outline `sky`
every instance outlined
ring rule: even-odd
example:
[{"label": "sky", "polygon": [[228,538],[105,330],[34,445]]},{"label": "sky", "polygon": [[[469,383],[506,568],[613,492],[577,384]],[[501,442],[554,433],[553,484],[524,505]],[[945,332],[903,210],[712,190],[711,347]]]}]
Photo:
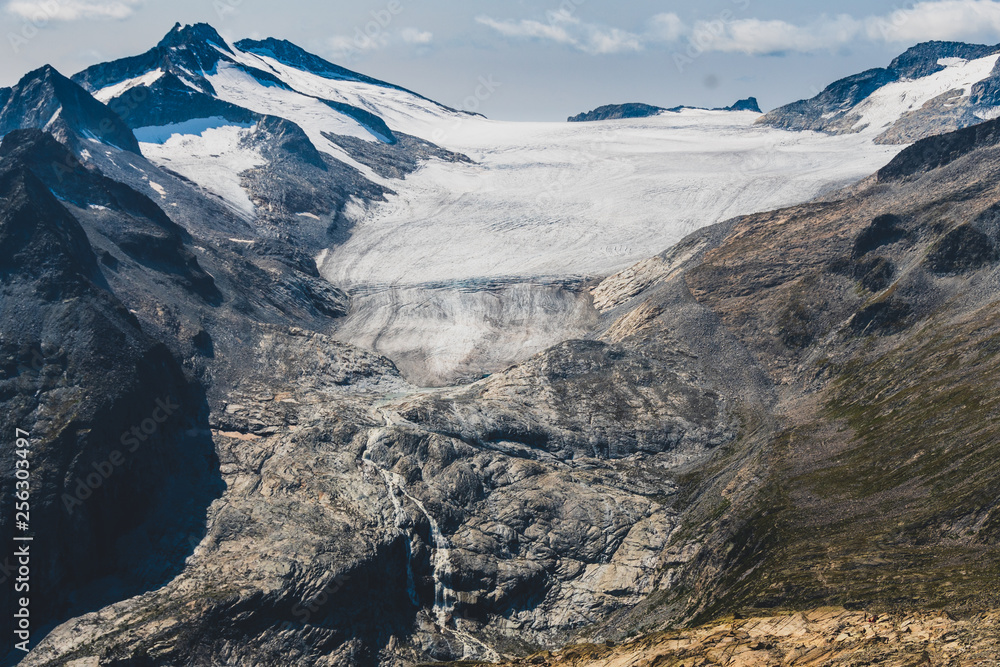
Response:
[{"label": "sky", "polygon": [[226,39],[275,37],[286,39],[333,62],[410,89],[448,105],[505,120],[556,120],[609,103],[640,102],[662,106],[725,106],[747,96],[756,96],[764,110],[812,96],[839,78],[888,63],[912,44],[933,39],[995,44],[1000,42],[1000,1],[988,0],[847,0],[818,3],[795,0],[702,0],[698,2],[639,0],[363,0],[341,1],[299,0],[0,0],[0,86],[10,86],[28,71],[49,63],[68,76],[92,64],[147,51],[176,23],[210,22]]}]

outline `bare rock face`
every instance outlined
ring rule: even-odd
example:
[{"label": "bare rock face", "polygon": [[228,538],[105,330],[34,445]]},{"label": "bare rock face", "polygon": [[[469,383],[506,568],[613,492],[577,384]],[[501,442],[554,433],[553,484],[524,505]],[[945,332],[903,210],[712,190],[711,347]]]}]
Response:
[{"label": "bare rock face", "polygon": [[[97,655],[102,662],[147,659],[156,664],[189,664],[195,655],[210,661],[265,664],[407,664],[407,658],[499,657],[567,637],[568,633],[638,601],[663,585],[664,553],[676,525],[673,474],[734,436],[727,407],[699,385],[697,362],[672,349],[647,360],[600,342],[568,343],[504,373],[466,388],[422,396],[400,379],[389,362],[313,334],[276,332],[262,338],[256,353],[267,362],[258,375],[245,379],[212,419],[226,495],[210,507],[207,535],[200,541],[183,574],[164,588],[71,622],[40,645],[25,664],[43,664],[59,655]],[[649,374],[676,358],[688,367],[665,388]],[[234,644],[212,628],[219,622],[252,642]],[[620,366],[614,383],[599,383],[600,368],[608,364]],[[649,432],[636,436],[632,422],[650,420]],[[598,440],[584,432],[590,418]],[[158,620],[154,627],[145,620],[153,609]],[[516,421],[536,430],[536,435],[518,428]]]}]

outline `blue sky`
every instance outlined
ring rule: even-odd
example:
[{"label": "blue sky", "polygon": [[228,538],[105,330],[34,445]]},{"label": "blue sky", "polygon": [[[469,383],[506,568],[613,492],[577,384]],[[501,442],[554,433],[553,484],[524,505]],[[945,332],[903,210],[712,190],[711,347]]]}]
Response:
[{"label": "blue sky", "polygon": [[663,105],[721,106],[755,94],[765,109],[813,95],[838,77],[885,64],[912,44],[931,39],[1000,43],[1000,1],[980,0],[794,2],[787,0],[704,0],[698,3],[643,0],[382,0],[327,3],[314,0],[173,0],[0,0],[0,85],[11,85],[25,72],[48,62],[69,75],[93,63],[145,51],[176,23],[209,22],[229,39],[271,36],[288,39],[335,62],[409,88],[447,104],[510,120],[558,120],[602,104],[633,101]]}]

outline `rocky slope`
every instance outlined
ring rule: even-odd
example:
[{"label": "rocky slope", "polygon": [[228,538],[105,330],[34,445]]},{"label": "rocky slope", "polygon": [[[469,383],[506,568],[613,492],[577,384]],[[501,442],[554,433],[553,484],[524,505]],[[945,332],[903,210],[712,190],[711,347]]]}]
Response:
[{"label": "rocky slope", "polygon": [[613,643],[572,646],[556,652],[544,652],[507,665],[513,666],[570,667],[669,667],[684,665],[754,666],[758,667],[874,664],[892,667],[909,667],[919,665],[987,665],[993,663],[1000,648],[996,636],[999,617],[996,611],[958,619],[946,613],[874,614],[829,607],[787,615],[723,621],[692,629],[655,634],[617,645]]}]

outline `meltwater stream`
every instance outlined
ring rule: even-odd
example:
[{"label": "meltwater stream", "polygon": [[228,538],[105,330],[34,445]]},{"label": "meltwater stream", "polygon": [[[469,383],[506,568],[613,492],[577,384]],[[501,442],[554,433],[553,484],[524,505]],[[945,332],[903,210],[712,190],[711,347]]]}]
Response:
[{"label": "meltwater stream", "polygon": [[370,456],[370,451],[388,432],[395,424],[387,411],[382,408],[376,408],[386,423],[386,427],[371,429],[362,457],[363,461],[378,471],[384,480],[390,500],[394,508],[396,528],[406,541],[407,592],[414,606],[420,607],[420,600],[416,590],[411,558],[411,537],[404,529],[407,523],[406,512],[399,496],[409,500],[424,516],[430,528],[433,552],[431,562],[435,593],[432,609],[432,619],[441,634],[453,636],[461,642],[463,658],[483,658],[493,661],[500,661],[503,657],[480,640],[461,629],[462,619],[454,617],[455,604],[459,598],[457,592],[448,585],[452,575],[451,546],[447,537],[443,534],[437,521],[422,501],[408,492],[403,479],[399,474],[381,468]]},{"label": "meltwater stream", "polygon": [[[432,560],[432,575],[435,587],[435,596],[433,606],[434,618],[439,626],[445,627],[451,618],[457,595],[445,582],[451,579],[450,543],[441,531],[438,522],[428,511],[424,503],[407,491],[402,477],[398,474],[383,469],[370,458],[369,451],[381,438],[387,432],[388,428],[377,428],[370,432],[366,448],[362,456],[363,460],[379,471],[385,482],[389,497],[394,506],[396,527],[407,538],[407,584],[409,597],[414,604],[419,606],[419,599],[415,589],[411,558],[410,537],[404,533],[405,511],[398,497],[397,492],[412,502],[425,517],[430,527],[433,551]],[[391,425],[391,419],[380,409],[387,423]]]}]

